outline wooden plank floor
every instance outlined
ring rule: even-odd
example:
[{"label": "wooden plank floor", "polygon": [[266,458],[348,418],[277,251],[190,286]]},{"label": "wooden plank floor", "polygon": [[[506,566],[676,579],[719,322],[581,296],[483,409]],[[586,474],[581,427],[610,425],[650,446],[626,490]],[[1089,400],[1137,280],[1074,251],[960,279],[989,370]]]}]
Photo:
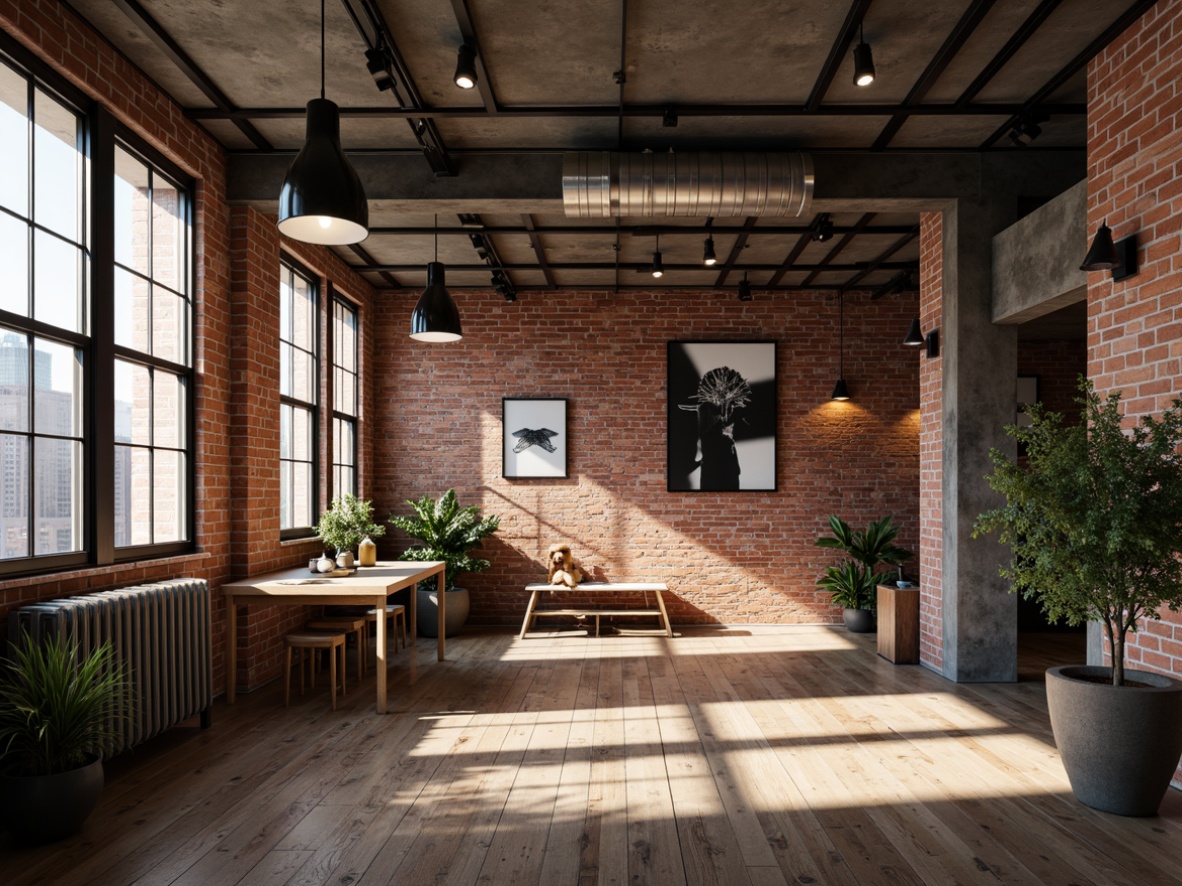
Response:
[{"label": "wooden plank floor", "polygon": [[215,707],[214,729],[181,728],[112,762],[102,804],[79,837],[39,849],[17,848],[0,838],[0,883],[125,884],[540,884],[713,884],[755,886],[790,884],[1182,884],[1182,793],[1171,789],[1158,818],[1128,819],[1095,812],[1074,802],[1049,734],[1043,686],[1036,675],[1010,685],[955,685],[917,666],[894,666],[874,654],[874,638],[822,626],[686,631],[676,638],[623,635],[589,639],[576,632],[519,641],[512,631],[470,630],[448,643],[448,662],[435,663],[433,644],[419,644],[415,668],[404,650],[391,673],[392,715],[373,713],[373,673],[332,713],[324,686],[284,710],[278,686]]}]

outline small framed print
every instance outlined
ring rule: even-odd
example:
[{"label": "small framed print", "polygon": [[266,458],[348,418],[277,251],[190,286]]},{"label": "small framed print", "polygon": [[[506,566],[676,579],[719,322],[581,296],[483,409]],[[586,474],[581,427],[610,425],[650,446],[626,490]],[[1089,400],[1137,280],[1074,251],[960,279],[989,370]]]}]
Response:
[{"label": "small framed print", "polygon": [[524,478],[568,478],[568,439],[567,398],[502,398],[502,476],[509,479]]}]

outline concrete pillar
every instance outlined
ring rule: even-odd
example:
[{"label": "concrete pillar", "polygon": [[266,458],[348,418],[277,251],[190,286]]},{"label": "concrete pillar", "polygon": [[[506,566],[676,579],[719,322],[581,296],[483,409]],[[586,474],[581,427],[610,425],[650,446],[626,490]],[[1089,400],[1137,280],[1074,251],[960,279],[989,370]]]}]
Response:
[{"label": "concrete pillar", "polygon": [[1008,592],[1008,583],[998,575],[999,566],[1009,561],[1008,551],[993,536],[972,538],[972,527],[978,514],[1000,502],[984,478],[991,470],[990,447],[1013,455],[1016,444],[1004,433],[1003,426],[1014,421],[1017,356],[1015,328],[992,323],[992,237],[1015,219],[1014,199],[1002,195],[955,200],[945,212],[943,228],[943,315],[940,342],[943,368],[943,675],[957,682],[1016,681],[1016,597]]}]

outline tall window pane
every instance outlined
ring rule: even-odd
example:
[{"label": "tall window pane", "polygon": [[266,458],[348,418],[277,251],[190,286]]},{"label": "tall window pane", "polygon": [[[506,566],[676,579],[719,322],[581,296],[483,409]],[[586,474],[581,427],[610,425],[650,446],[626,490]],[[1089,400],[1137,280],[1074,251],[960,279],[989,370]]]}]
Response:
[{"label": "tall window pane", "polygon": [[316,455],[316,413],[319,372],[317,340],[317,286],[312,277],[284,261],[280,269],[280,468],[281,500],[280,526],[282,531],[310,530],[317,518]]},{"label": "tall window pane", "polygon": [[358,494],[356,470],[357,458],[356,447],[358,410],[358,313],[355,306],[337,297],[333,303],[333,488],[331,494],[335,497],[348,493]]}]

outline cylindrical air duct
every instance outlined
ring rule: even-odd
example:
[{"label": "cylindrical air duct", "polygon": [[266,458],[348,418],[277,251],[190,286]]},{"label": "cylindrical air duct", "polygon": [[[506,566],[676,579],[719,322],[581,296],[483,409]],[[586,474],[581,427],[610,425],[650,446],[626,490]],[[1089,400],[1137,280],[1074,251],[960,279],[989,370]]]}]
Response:
[{"label": "cylindrical air duct", "polygon": [[562,182],[565,216],[578,218],[637,217],[701,217],[800,216],[809,212],[814,186],[814,174],[810,155],[799,153],[646,153],[578,152],[564,154]]}]

